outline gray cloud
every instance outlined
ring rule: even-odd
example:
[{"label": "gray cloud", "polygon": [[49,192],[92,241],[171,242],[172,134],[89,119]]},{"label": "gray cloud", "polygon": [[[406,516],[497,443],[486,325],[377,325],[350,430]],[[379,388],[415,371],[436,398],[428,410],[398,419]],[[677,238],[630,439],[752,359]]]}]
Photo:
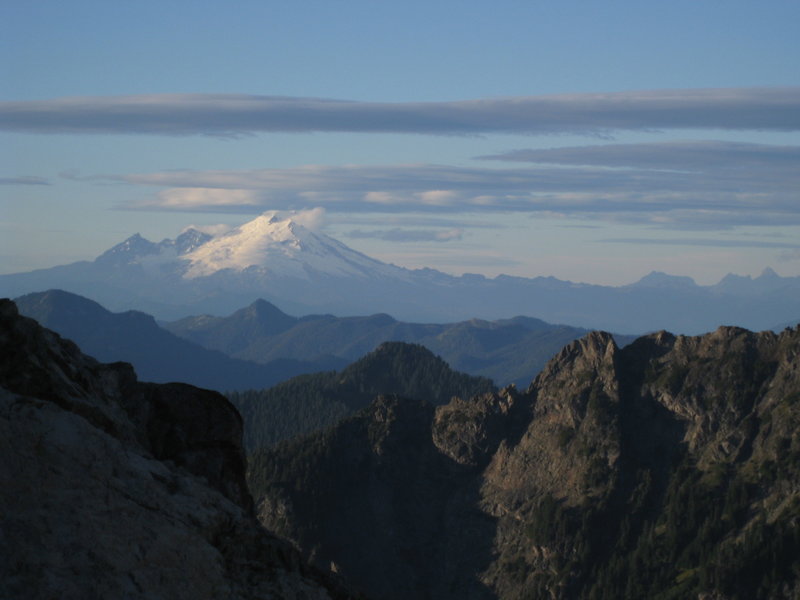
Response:
[{"label": "gray cloud", "polygon": [[438,264],[461,268],[468,265],[469,268],[480,267],[516,267],[524,263],[520,260],[506,256],[487,254],[465,254],[463,255],[450,253],[450,254],[438,256],[436,258]]},{"label": "gray cloud", "polygon": [[16,177],[0,177],[0,185],[50,185],[49,180],[45,178],[36,176],[18,176]]},{"label": "gray cloud", "polygon": [[[790,164],[784,168],[737,170],[722,173],[713,170],[678,173],[658,170],[618,170],[599,167],[548,167],[544,166],[500,169],[419,164],[413,165],[359,166],[311,166],[281,169],[263,169],[240,171],[202,171],[180,170],[106,177],[106,179],[144,185],[183,188],[183,196],[163,197],[160,203],[189,204],[202,198],[212,203],[228,202],[233,195],[239,196],[245,204],[259,202],[259,194],[292,195],[312,200],[338,199],[342,192],[368,194],[362,201],[376,205],[393,204],[404,195],[414,195],[409,201],[421,205],[445,207],[463,201],[464,196],[476,197],[485,193],[487,204],[491,204],[491,198],[519,194],[530,195],[556,192],[589,193],[597,199],[607,192],[657,195],[660,191],[678,194],[726,193],[730,194],[756,192],[767,194],[791,192],[792,199],[800,183],[800,170]],[[207,189],[229,190],[216,196],[202,191]],[[674,206],[678,199],[670,199],[670,204]]]},{"label": "gray cloud", "polygon": [[464,213],[516,212],[658,226],[663,228],[707,230],[753,225],[798,225],[800,220],[797,192],[800,187],[800,147],[706,141],[653,144],[606,145],[530,152],[529,159],[547,161],[535,165],[503,168],[463,167],[430,164],[322,166],[232,171],[174,171],[90,177],[91,181],[107,181],[164,188],[155,197],[130,208],[183,211],[258,212],[268,209],[300,209],[319,205],[337,213],[398,215],[417,213],[451,220]]},{"label": "gray cloud", "polygon": [[[740,248],[770,248],[791,249],[795,254],[800,252],[800,244],[795,243],[762,241],[750,240],[720,240],[696,238],[694,239],[685,238],[665,239],[643,238],[609,238],[600,240],[597,242],[606,243],[617,243],[641,245],[666,245],[689,246],[723,247]],[[788,251],[782,254],[792,254]]]},{"label": "gray cloud", "polygon": [[403,214],[371,213],[359,212],[338,216],[331,214],[327,214],[327,222],[332,224],[341,222],[349,226],[358,226],[376,228],[391,226],[397,228],[481,229],[504,230],[512,226],[505,223],[486,222],[482,216],[461,215]]},{"label": "gray cloud", "polygon": [[[604,169],[629,185],[631,190],[638,185],[648,186],[657,195],[667,198],[670,191],[678,196],[669,211],[658,216],[663,226],[678,226],[684,229],[721,229],[735,226],[797,224],[800,211],[792,197],[800,187],[800,147],[716,141],[679,141],[661,143],[617,144],[535,150],[518,150],[482,158],[493,160],[523,161],[535,163],[539,167],[579,168],[588,174],[593,169]],[[631,211],[620,219],[630,223],[652,222],[652,216],[647,214],[649,204],[641,203],[642,212]],[[614,192],[598,180],[598,191]]]},{"label": "gray cloud", "polygon": [[526,134],[573,133],[602,133],[618,130],[640,130],[682,128],[791,131],[800,130],[800,87],[669,90],[499,98],[445,102],[367,102],[306,98],[223,94],[170,94],[100,97],[71,97],[37,101],[0,101],[0,130],[39,133],[125,133],[175,135],[203,134],[233,136],[264,132],[319,132],[412,133],[441,135],[476,134],[496,132]]},{"label": "gray cloud", "polygon": [[693,171],[714,169],[737,170],[743,168],[762,171],[787,170],[800,171],[800,147],[717,141],[673,141],[658,143],[619,144],[542,149],[516,150],[500,154],[478,157],[489,160],[550,164],[649,169],[664,169]]},{"label": "gray cloud", "polygon": [[796,260],[800,260],[800,248],[792,250],[786,250],[780,254],[779,259],[783,262],[791,262]]},{"label": "gray cloud", "polygon": [[435,230],[415,230],[396,228],[385,230],[354,230],[347,233],[347,237],[354,239],[379,239],[384,241],[399,242],[442,242],[457,241],[462,239],[464,233],[462,229]]}]

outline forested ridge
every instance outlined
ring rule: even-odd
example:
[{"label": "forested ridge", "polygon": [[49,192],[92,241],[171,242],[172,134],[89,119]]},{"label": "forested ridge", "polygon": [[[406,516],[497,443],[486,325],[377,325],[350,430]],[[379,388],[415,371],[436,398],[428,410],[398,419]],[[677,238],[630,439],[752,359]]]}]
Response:
[{"label": "forested ridge", "polygon": [[596,600],[625,598],[746,600],[798,598],[800,587],[800,329],[755,334],[738,328],[724,328],[697,338],[653,333],[620,350],[608,334],[594,333],[564,348],[525,392],[510,388],[436,406],[395,395],[385,395],[333,428],[253,453],[249,478],[262,522],[297,544],[306,557],[319,566],[336,564],[338,572],[376,598],[582,598]]},{"label": "forested ridge", "polygon": [[396,342],[387,342],[343,370],[298,376],[268,389],[229,393],[228,397],[243,415],[245,422],[245,445],[249,450],[272,445],[282,440],[330,426],[367,405],[378,395],[391,393],[424,400],[436,405],[447,403],[453,396],[468,397],[495,389],[492,382],[484,377],[475,377],[454,371],[442,360],[421,345]]}]

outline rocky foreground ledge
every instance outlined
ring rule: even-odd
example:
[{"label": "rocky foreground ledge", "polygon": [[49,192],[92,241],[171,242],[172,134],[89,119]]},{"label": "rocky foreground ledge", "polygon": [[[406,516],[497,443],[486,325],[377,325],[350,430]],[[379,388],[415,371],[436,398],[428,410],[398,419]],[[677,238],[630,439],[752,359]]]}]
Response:
[{"label": "rocky foreground ledge", "polygon": [[0,597],[7,599],[70,598],[227,599],[335,599],[352,597],[335,582],[305,566],[293,548],[263,530],[254,517],[252,500],[246,484],[241,418],[232,405],[220,394],[182,384],[159,385],[139,382],[131,366],[124,363],[101,364],[81,353],[77,346],[18,313],[13,301],[0,300],[0,565]]}]

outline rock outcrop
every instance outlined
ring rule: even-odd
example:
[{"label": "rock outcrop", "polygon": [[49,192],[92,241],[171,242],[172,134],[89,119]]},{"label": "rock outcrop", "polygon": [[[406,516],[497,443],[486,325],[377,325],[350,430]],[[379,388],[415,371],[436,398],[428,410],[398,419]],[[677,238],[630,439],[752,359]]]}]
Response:
[{"label": "rock outcrop", "polygon": [[220,394],[182,384],[158,385],[138,382],[132,368],[125,363],[101,364],[82,354],[75,345],[17,313],[14,303],[0,299],[0,557],[0,597],[11,599],[79,598],[216,599],[315,599],[351,597],[332,579],[307,567],[293,548],[263,530],[255,519],[252,500],[245,481],[241,418],[232,405]]},{"label": "rock outcrop", "polygon": [[735,328],[722,328],[705,336],[683,337],[661,332],[647,336],[620,350],[608,334],[594,332],[562,349],[524,393],[512,388],[435,408],[409,400],[383,397],[357,416],[328,431],[282,445],[254,456],[250,476],[261,521],[297,544],[306,557],[322,568],[331,567],[375,597],[394,599],[641,598],[797,598],[800,591],[800,329],[758,333]]}]

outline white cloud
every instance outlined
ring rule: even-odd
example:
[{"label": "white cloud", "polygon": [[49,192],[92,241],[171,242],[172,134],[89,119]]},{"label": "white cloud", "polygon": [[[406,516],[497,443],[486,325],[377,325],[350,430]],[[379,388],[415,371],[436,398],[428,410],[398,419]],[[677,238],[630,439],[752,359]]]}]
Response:
[{"label": "white cloud", "polygon": [[218,224],[214,225],[189,225],[180,231],[181,234],[189,230],[193,229],[210,235],[214,237],[226,234],[233,229],[233,226],[226,224]]},{"label": "white cloud", "polygon": [[459,194],[451,190],[429,190],[414,194],[423,204],[435,206],[446,206],[454,204],[459,198]]},{"label": "white cloud", "polygon": [[255,206],[260,205],[259,194],[253,190],[241,189],[225,189],[198,187],[183,187],[164,190],[158,193],[158,201],[155,205],[165,208],[193,208],[199,206],[208,207],[243,206]]},{"label": "white cloud", "polygon": [[375,191],[368,191],[363,196],[365,203],[388,205],[395,204],[398,198],[390,193],[389,192]]},{"label": "white cloud", "polygon": [[285,216],[290,217],[296,222],[302,225],[312,231],[317,231],[321,230],[325,223],[326,213],[326,209],[322,207],[318,207],[306,210],[292,211],[281,213]]}]

